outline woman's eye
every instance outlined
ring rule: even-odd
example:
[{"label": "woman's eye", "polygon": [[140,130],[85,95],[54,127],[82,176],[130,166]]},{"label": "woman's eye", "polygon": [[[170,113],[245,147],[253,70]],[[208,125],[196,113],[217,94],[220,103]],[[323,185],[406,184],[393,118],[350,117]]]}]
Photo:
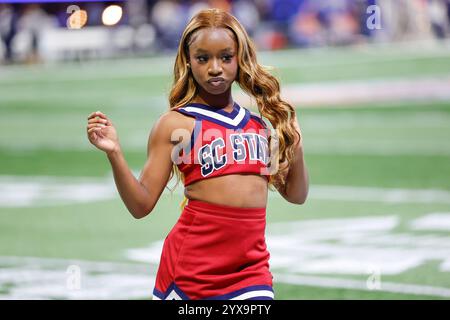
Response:
[{"label": "woman's eye", "polygon": [[207,61],[207,57],[205,56],[201,56],[197,57],[197,59],[199,62],[203,62]]},{"label": "woman's eye", "polygon": [[223,59],[226,61],[230,61],[232,58],[232,56],[230,55],[226,55],[228,56],[223,56]]}]

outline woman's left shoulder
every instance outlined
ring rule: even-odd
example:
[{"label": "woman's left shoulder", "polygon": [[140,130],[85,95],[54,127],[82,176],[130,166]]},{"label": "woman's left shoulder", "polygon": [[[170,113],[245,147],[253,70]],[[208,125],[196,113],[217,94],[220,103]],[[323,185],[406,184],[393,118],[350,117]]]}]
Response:
[{"label": "woman's left shoulder", "polygon": [[253,119],[259,123],[264,127],[267,128],[267,124],[266,123],[262,117],[262,115],[258,113],[252,111],[248,109],[247,110],[249,111],[251,119]]}]

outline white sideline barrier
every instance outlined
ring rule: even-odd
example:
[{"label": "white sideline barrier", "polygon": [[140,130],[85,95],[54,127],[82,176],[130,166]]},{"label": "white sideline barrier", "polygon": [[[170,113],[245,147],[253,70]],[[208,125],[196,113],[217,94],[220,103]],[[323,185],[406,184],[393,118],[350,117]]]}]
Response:
[{"label": "white sideline barrier", "polygon": [[79,57],[100,57],[107,56],[110,51],[111,53],[112,45],[111,40],[112,34],[109,30],[103,27],[87,27],[80,30],[60,28],[45,29],[40,35],[39,54],[46,60],[56,60],[71,59]]}]

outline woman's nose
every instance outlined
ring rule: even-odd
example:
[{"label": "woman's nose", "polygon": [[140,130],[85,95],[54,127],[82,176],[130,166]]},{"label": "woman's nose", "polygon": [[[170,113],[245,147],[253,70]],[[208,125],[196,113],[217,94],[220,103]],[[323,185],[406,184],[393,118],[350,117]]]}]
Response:
[{"label": "woman's nose", "polygon": [[211,74],[215,74],[213,75],[220,74],[222,72],[222,68],[221,63],[219,60],[215,59],[213,59],[210,64],[208,72]]}]

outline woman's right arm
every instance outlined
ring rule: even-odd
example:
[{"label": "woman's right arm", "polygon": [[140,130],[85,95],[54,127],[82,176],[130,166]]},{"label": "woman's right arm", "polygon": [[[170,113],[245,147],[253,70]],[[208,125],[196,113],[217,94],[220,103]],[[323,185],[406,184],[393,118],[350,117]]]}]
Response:
[{"label": "woman's right arm", "polygon": [[90,115],[88,127],[88,137],[91,143],[101,150],[105,152],[111,164],[117,189],[124,203],[129,211],[136,219],[143,218],[151,212],[156,204],[169,179],[170,173],[172,166],[171,153],[173,146],[170,140],[171,133],[175,124],[173,112],[169,112],[161,116],[152,129],[149,138],[148,145],[147,160],[139,180],[134,177],[125,159],[119,143],[115,129],[110,120],[102,113],[94,113]]}]

